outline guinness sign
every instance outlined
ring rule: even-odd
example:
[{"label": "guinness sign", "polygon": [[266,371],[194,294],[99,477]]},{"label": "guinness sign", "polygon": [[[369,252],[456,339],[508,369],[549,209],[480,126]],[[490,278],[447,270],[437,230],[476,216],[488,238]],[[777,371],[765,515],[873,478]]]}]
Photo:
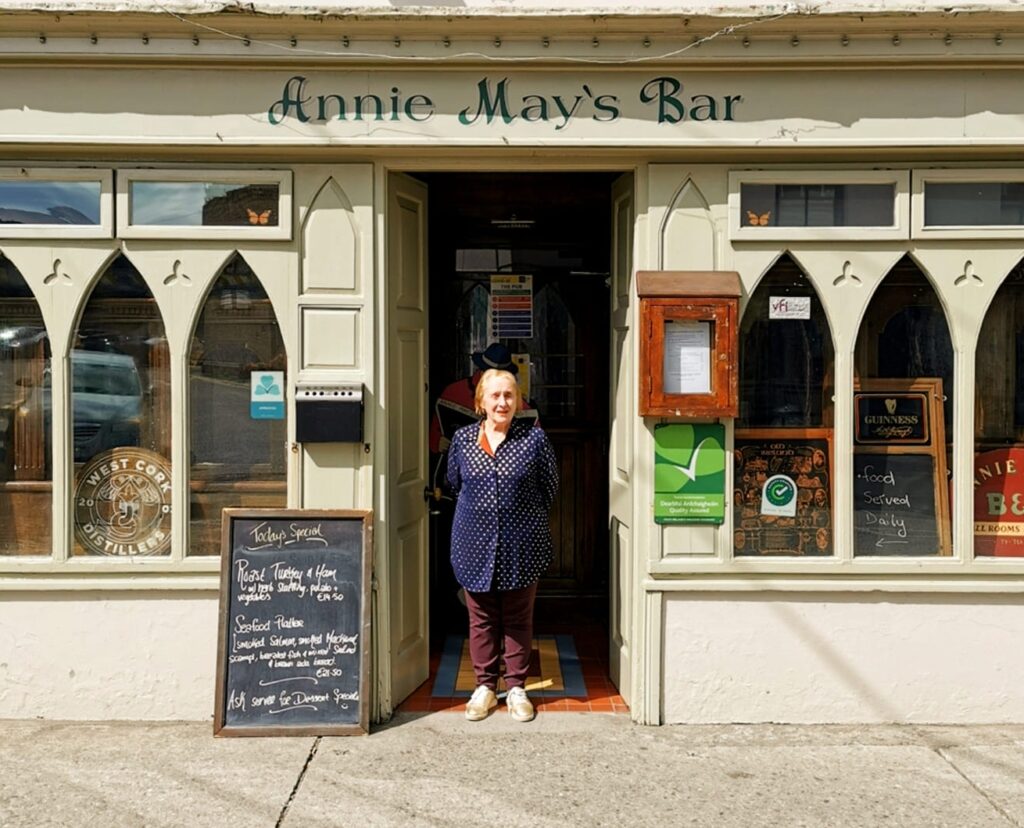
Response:
[{"label": "guinness sign", "polygon": [[876,393],[855,393],[855,442],[860,445],[929,445],[928,398],[926,393]]}]

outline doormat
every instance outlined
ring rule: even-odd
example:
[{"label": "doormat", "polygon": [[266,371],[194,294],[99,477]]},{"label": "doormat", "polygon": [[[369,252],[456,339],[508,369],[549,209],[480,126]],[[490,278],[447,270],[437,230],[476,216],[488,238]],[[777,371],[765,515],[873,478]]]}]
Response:
[{"label": "doormat", "polygon": [[[573,635],[537,635],[533,640],[530,668],[525,688],[531,695],[542,698],[587,697],[587,691]],[[460,635],[449,635],[445,641],[431,694],[434,697],[458,698],[471,696],[475,686],[475,678],[469,653],[468,637]],[[498,693],[506,691],[503,679],[499,679]]]}]

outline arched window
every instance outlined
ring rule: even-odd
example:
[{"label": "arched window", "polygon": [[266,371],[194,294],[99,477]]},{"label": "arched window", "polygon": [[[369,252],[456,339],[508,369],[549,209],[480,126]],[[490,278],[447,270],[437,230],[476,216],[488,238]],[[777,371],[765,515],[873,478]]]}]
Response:
[{"label": "arched window", "polygon": [[954,352],[945,313],[931,283],[911,258],[905,256],[891,269],[877,289],[867,309],[858,334],[855,353],[854,468],[855,554],[861,556],[951,554],[948,470],[951,462]]},{"label": "arched window", "polygon": [[284,343],[272,305],[257,277],[242,257],[236,254],[223,269],[207,296],[191,342],[189,391],[190,425],[190,530],[189,555],[218,555],[222,509],[228,507],[281,507],[286,505],[286,426],[284,397],[286,360]]},{"label": "arched window", "polygon": [[832,501],[833,342],[827,318],[814,286],[791,258],[784,255],[761,280],[746,306],[740,331],[740,409],[735,436],[734,545],[735,556],[778,555],[820,556],[833,554]]},{"label": "arched window", "polygon": [[1024,557],[1024,264],[1018,264],[1006,278],[991,303],[979,336],[975,366],[975,454],[974,477],[975,554],[981,556]]},{"label": "arched window", "polygon": [[38,305],[21,274],[9,260],[0,255],[0,555],[37,555],[51,553],[51,511],[52,507],[50,353],[48,337]]},{"label": "arched window", "polygon": [[169,554],[171,487],[170,453],[171,439],[169,351],[159,308],[141,275],[126,257],[118,254],[95,285],[80,317],[71,352],[74,483],[73,498],[75,554],[122,556]]}]

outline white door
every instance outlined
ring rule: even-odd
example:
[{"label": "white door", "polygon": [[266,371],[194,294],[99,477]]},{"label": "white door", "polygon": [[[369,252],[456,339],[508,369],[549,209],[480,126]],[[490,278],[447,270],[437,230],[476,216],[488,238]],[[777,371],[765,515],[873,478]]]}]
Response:
[{"label": "white door", "polygon": [[617,178],[612,187],[611,336],[610,358],[611,428],[609,465],[610,641],[610,677],[628,705],[631,697],[631,670],[632,622],[636,584],[632,538],[633,409],[632,402],[636,392],[635,360],[633,356],[633,336],[630,328],[633,279],[634,178],[631,173]]},{"label": "white door", "polygon": [[388,178],[387,216],[388,335],[386,340],[388,449],[387,502],[388,578],[390,642],[391,704],[395,706],[427,679],[429,670],[428,587],[428,510],[423,495],[428,482],[427,443],[427,252],[427,186],[410,177],[393,173]]}]

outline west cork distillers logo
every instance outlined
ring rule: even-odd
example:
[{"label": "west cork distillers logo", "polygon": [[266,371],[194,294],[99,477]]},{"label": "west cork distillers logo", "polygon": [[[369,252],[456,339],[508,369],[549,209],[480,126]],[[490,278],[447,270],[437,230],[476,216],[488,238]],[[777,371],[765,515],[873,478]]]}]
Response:
[{"label": "west cork distillers logo", "polygon": [[167,554],[170,545],[171,477],[167,460],[157,453],[142,448],[120,447],[96,455],[79,471],[75,494],[75,537],[89,554],[113,556],[149,555]]}]

